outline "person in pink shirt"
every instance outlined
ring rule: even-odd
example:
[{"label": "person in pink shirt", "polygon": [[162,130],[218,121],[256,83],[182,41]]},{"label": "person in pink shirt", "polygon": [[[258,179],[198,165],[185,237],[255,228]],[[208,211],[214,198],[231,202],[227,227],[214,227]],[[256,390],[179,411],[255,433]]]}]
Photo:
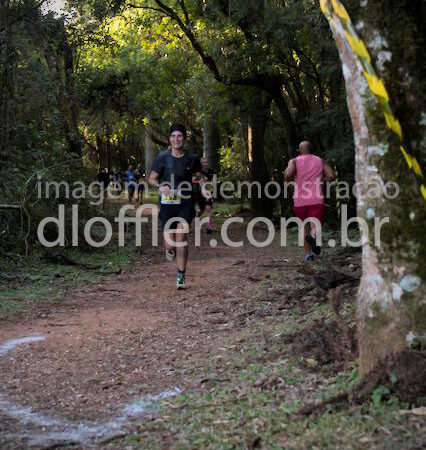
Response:
[{"label": "person in pink shirt", "polygon": [[[324,198],[322,186],[324,178],[329,181],[334,180],[335,176],[334,172],[330,165],[321,158],[311,153],[311,142],[304,141],[299,144],[299,156],[290,160],[288,166],[284,173],[285,181],[294,181],[294,210],[296,217],[303,221],[309,218],[316,218],[322,224],[324,220]],[[314,254],[319,255],[321,251],[321,247],[316,244],[316,224],[310,221],[305,224],[305,238],[304,245],[305,255],[304,260],[306,262],[314,260]]]}]

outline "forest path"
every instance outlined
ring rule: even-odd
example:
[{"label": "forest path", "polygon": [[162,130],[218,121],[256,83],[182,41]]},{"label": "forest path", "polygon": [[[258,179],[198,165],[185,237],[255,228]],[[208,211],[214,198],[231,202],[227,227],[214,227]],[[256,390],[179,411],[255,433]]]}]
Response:
[{"label": "forest path", "polygon": [[[39,304],[31,316],[13,323],[3,322],[0,327],[0,443],[1,449],[40,448],[73,442],[86,448],[117,433],[134,418],[141,415],[152,400],[151,395],[169,396],[197,387],[208,374],[208,360],[222,358],[224,343],[239,339],[241,329],[247,326],[254,311],[251,301],[266,289],[272,266],[277,268],[289,288],[294,288],[301,266],[302,250],[294,246],[283,248],[276,244],[261,249],[248,245],[238,248],[226,247],[216,233],[209,236],[203,234],[201,248],[191,245],[186,290],[177,291],[175,287],[175,264],[165,261],[163,247],[149,248],[143,256],[144,262],[135,263],[122,274],[111,278],[102,285],[86,285],[69,291],[64,298]],[[229,235],[232,240],[244,239],[245,227],[232,226]],[[13,340],[28,337],[44,338],[35,342],[27,343]],[[256,229],[255,235],[260,241],[266,238],[266,230]],[[209,246],[211,237],[219,241],[216,249]],[[188,377],[187,367],[193,369]]]}]

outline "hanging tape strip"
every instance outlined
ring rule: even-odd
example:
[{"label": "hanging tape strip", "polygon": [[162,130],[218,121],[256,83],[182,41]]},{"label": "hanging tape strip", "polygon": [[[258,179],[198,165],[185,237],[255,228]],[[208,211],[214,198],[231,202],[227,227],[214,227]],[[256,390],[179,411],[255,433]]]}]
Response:
[{"label": "hanging tape strip", "polygon": [[333,11],[339,18],[345,31],[345,35],[349,44],[359,59],[364,70],[364,76],[372,93],[376,96],[382,109],[387,126],[392,132],[396,134],[401,142],[400,150],[408,166],[413,172],[420,186],[420,192],[424,200],[426,200],[426,188],[423,182],[424,176],[421,168],[416,158],[409,153],[403,145],[403,135],[400,123],[391,110],[389,103],[389,96],[384,83],[383,79],[379,78],[371,64],[371,57],[364,43],[357,34],[352,24],[350,17],[342,3],[338,0],[320,0],[321,10],[329,22],[334,21]]}]

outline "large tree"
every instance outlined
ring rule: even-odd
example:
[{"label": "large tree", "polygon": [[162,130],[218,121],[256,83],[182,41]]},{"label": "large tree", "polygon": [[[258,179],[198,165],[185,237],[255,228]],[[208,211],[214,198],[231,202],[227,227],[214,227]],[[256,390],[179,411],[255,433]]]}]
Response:
[{"label": "large tree", "polygon": [[[426,310],[424,281],[425,273],[426,241],[423,230],[426,218],[423,177],[420,165],[424,162],[426,137],[425,94],[424,83],[425,77],[426,39],[424,26],[426,9],[424,2],[409,0],[369,0],[353,7],[347,2],[349,14],[340,1],[321,0],[321,6],[329,22],[340,54],[346,86],[348,104],[353,126],[356,149],[356,180],[360,182],[358,192],[358,216],[368,223],[369,239],[364,234],[363,253],[363,271],[358,300],[358,334],[361,373],[365,376],[383,364],[393,369],[400,378],[424,368],[424,357],[415,349],[424,348],[426,336]],[[381,190],[380,195],[370,189],[373,183],[383,185],[391,181],[399,185],[399,195],[395,198]],[[373,240],[375,219],[389,217],[390,223],[383,226],[380,246],[375,246]],[[404,365],[397,362],[404,355]]]}]

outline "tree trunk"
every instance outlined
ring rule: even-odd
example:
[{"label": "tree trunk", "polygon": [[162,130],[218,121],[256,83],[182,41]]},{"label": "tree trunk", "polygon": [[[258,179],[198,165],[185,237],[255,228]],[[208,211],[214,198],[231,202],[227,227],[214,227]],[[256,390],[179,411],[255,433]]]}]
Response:
[{"label": "tree trunk", "polygon": [[11,5],[9,0],[2,0],[0,4],[0,26],[3,31],[0,32],[0,115],[1,119],[0,124],[0,157],[6,156],[10,139],[11,109],[14,93],[14,69],[16,62],[16,51],[13,44],[13,32],[10,14]]},{"label": "tree trunk", "polygon": [[55,37],[55,41],[51,43],[47,43],[44,49],[46,60],[50,71],[56,83],[56,96],[59,110],[61,111],[61,118],[64,135],[70,152],[82,157],[82,141],[78,125],[78,106],[75,98],[74,85],[74,69],[73,52],[67,40],[64,24],[60,24],[58,33]]},{"label": "tree trunk", "polygon": [[[358,298],[358,335],[361,374],[366,375],[386,360],[387,364],[403,354],[409,353],[414,346],[424,346],[426,334],[426,296],[423,282],[425,274],[426,241],[424,237],[425,206],[414,178],[401,152],[399,139],[386,125],[381,105],[367,84],[359,58],[348,43],[342,21],[336,14],[331,3],[325,2],[329,6],[331,14],[329,20],[338,48],[343,68],[349,109],[353,127],[356,150],[356,180],[358,184],[358,216],[368,223],[369,238],[364,233],[362,254],[363,272]],[[391,108],[399,120],[410,152],[421,164],[420,145],[426,141],[425,113],[421,111],[425,99],[424,78],[424,66],[426,46],[423,32],[420,26],[424,19],[425,8],[421,1],[393,0],[386,2],[379,0],[368,0],[352,19],[372,58],[378,77],[382,77],[389,93]],[[372,186],[382,185],[391,181],[398,184],[401,193],[394,199],[387,198],[383,191],[373,197]],[[390,223],[383,226],[380,246],[374,246],[374,219],[389,217]],[[394,367],[397,374],[401,367]]]},{"label": "tree trunk", "polygon": [[[258,194],[257,189],[252,189],[251,207],[254,215],[264,217],[272,217],[273,202],[265,197],[263,188],[270,180],[265,157],[265,135],[267,118],[269,113],[272,99],[270,95],[259,89],[255,88],[248,88],[247,93],[249,97],[248,105],[248,133],[247,137],[248,151],[248,156],[250,167],[250,179],[251,183],[259,183],[262,191]],[[256,31],[260,29],[264,26],[265,14],[265,0],[246,0],[242,3],[245,7],[241,8],[241,1],[239,5],[240,11],[244,11],[244,16],[240,19],[239,24],[245,35],[247,40],[254,42],[256,39]]]},{"label": "tree trunk", "polygon": [[290,159],[294,157],[294,151],[298,145],[298,134],[294,120],[291,113],[287,102],[283,94],[281,84],[275,83],[269,87],[268,91],[272,96],[275,103],[279,111],[285,130],[286,137],[285,144],[287,157]]},{"label": "tree trunk", "polygon": [[78,125],[79,112],[78,103],[76,98],[74,76],[74,52],[68,41],[66,33],[64,28],[62,42],[60,47],[62,52],[62,56],[64,64],[64,82],[65,94],[67,102],[69,127],[70,133],[68,140],[71,151],[81,157],[82,155],[82,141]]},{"label": "tree trunk", "polygon": [[155,157],[155,145],[150,136],[148,132],[145,132],[144,142],[145,158],[145,173],[148,175],[151,169],[151,167]]},{"label": "tree trunk", "polygon": [[265,149],[264,142],[266,127],[267,116],[270,109],[271,101],[271,97],[260,90],[256,89],[251,89],[249,93],[250,97],[249,105],[248,124],[248,136],[247,140],[248,146],[248,156],[250,167],[250,181],[253,183],[259,183],[262,189],[259,196],[256,188],[252,190],[251,206],[254,215],[265,217],[272,217],[273,202],[265,197],[263,188],[270,180],[270,178],[265,158]]},{"label": "tree trunk", "polygon": [[[105,167],[104,148],[102,137],[98,134],[95,135],[95,140],[96,144],[93,146],[95,151],[98,162],[98,170],[101,170],[101,168]],[[87,145],[87,141],[86,139],[86,143]]]},{"label": "tree trunk", "polygon": [[203,157],[207,158],[209,163],[209,167],[216,172],[218,169],[219,158],[220,138],[220,131],[217,124],[217,120],[215,116],[210,116],[205,119],[203,129]]}]

